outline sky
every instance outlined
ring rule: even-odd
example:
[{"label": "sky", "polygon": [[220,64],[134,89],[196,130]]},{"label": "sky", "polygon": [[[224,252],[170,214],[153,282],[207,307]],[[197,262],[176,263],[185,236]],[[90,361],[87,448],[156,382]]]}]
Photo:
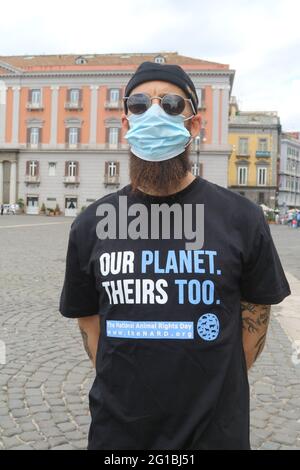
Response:
[{"label": "sky", "polygon": [[0,11],[0,55],[69,54],[79,54],[141,52],[160,52],[167,51],[201,59],[228,64],[236,72],[232,94],[236,96],[241,110],[278,111],[284,131],[300,130],[300,0],[212,0],[208,1],[198,0],[43,0],[9,0]]}]

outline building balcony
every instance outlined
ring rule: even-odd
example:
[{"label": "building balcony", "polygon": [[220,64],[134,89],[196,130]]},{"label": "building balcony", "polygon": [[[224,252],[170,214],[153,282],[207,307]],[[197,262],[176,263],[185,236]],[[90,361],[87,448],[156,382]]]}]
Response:
[{"label": "building balcony", "polygon": [[106,174],[104,177],[104,182],[105,186],[112,185],[117,185],[117,187],[120,183],[120,176],[118,175],[113,175],[113,176]]},{"label": "building balcony", "polygon": [[33,110],[40,111],[44,109],[44,108],[42,104],[43,103],[38,103],[28,102],[26,105],[26,109],[30,111],[35,111]]},{"label": "building balcony", "polygon": [[121,144],[119,143],[114,144],[110,143],[106,143],[105,147],[106,147],[107,150],[117,150],[121,149]]},{"label": "building balcony", "polygon": [[121,101],[117,101],[113,102],[111,101],[106,101],[105,104],[105,109],[107,109],[118,110],[123,109],[123,102]]},{"label": "building balcony", "polygon": [[26,185],[31,184],[40,184],[40,176],[38,175],[25,175],[24,181]]},{"label": "building balcony", "polygon": [[81,149],[81,144],[79,143],[75,144],[74,142],[74,144],[66,143],[65,146],[66,149],[69,150],[74,150]]},{"label": "building balcony", "polygon": [[271,152],[267,151],[256,151],[256,157],[259,158],[269,158],[271,156]]},{"label": "building balcony", "polygon": [[41,143],[34,144],[29,142],[26,144],[26,148],[28,149],[35,150],[41,149]]},{"label": "building balcony", "polygon": [[65,105],[65,109],[68,110],[77,110],[79,111],[83,109],[83,106],[81,102],[66,102]]},{"label": "building balcony", "polygon": [[66,185],[71,184],[78,185],[80,184],[80,180],[79,176],[64,176],[63,179],[63,183]]},{"label": "building balcony", "polygon": [[249,153],[245,153],[237,152],[236,157],[239,158],[250,158],[250,154]]}]

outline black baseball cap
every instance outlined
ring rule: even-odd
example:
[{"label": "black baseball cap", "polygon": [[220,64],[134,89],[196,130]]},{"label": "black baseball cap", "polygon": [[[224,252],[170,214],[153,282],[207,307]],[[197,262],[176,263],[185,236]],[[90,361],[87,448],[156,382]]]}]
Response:
[{"label": "black baseball cap", "polygon": [[[144,82],[156,80],[164,81],[175,84],[182,89],[191,100],[196,111],[198,107],[198,98],[194,84],[189,76],[180,66],[172,64],[159,64],[154,62],[146,61],[141,64],[129,81],[125,90],[125,96],[128,96],[135,87]],[[127,106],[127,100],[123,100],[126,115],[128,111]]]}]

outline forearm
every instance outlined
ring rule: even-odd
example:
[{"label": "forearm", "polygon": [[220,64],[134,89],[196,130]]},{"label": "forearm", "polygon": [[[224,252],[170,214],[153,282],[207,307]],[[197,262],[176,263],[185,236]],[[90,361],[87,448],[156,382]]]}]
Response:
[{"label": "forearm", "polygon": [[247,366],[247,370],[251,367],[262,351],[264,347],[269,323],[271,305],[263,305],[250,303],[242,300],[241,303],[241,311],[243,326],[243,344]]},{"label": "forearm", "polygon": [[86,351],[95,368],[96,362],[96,356],[99,338],[100,332],[100,319],[99,315],[92,315],[94,316],[83,317],[78,319],[79,328],[81,333],[85,350]]}]

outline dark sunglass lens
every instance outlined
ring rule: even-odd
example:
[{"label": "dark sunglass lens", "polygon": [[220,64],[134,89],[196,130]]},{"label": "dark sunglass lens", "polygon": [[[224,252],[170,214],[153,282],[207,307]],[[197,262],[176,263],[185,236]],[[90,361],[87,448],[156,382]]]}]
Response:
[{"label": "dark sunglass lens", "polygon": [[136,114],[141,114],[145,112],[148,109],[149,105],[149,99],[146,95],[142,94],[133,94],[128,98],[127,103],[128,109],[131,113]]},{"label": "dark sunglass lens", "polygon": [[171,115],[176,115],[181,114],[185,107],[185,102],[183,98],[181,97],[182,96],[169,94],[170,95],[165,95],[162,100],[162,106],[165,112],[166,112]]}]

